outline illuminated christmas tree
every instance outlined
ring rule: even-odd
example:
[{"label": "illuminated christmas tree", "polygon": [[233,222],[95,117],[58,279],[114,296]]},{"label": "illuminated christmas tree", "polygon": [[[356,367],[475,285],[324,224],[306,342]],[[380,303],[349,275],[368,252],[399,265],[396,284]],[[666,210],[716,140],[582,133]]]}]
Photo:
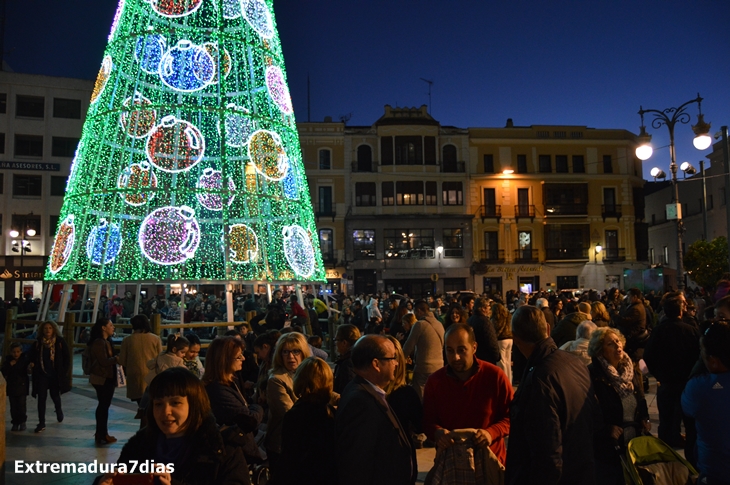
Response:
[{"label": "illuminated christmas tree", "polygon": [[71,172],[46,276],[47,281],[177,282],[182,281],[241,281],[288,282],[323,281],[325,276],[295,122],[271,0],[120,0]]}]

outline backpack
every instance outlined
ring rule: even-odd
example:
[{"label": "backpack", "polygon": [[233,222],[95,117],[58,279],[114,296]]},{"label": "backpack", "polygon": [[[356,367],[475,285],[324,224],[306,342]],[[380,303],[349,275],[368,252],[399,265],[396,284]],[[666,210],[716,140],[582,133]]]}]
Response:
[{"label": "backpack", "polygon": [[90,348],[88,345],[84,350],[81,355],[81,359],[82,369],[84,375],[90,375],[91,369],[91,355]]}]

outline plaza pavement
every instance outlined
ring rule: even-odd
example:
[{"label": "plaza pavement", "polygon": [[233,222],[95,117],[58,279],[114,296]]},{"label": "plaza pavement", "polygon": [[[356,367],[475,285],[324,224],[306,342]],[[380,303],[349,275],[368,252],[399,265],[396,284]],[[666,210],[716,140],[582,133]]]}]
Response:
[{"label": "plaza pavement", "polygon": [[[117,443],[98,448],[94,444],[96,398],[94,390],[86,378],[74,378],[72,391],[62,396],[65,418],[62,424],[56,421],[52,401],[48,398],[46,429],[38,435],[32,432],[38,422],[36,400],[29,396],[27,401],[28,413],[27,431],[21,432],[11,432],[9,405],[6,409],[6,485],[31,485],[42,484],[65,485],[91,484],[96,476],[89,474],[15,474],[15,460],[52,463],[72,462],[77,463],[90,463],[94,461],[111,463],[116,461],[124,444],[139,429],[139,420],[133,419],[137,406],[126,398],[125,389],[117,389],[109,413],[109,433],[119,439]],[[417,449],[419,476],[418,483],[422,483],[433,464],[435,453],[433,448]],[[647,396],[652,424],[652,432],[656,434],[658,415],[655,399],[656,383],[652,378],[651,391]],[[75,354],[75,369],[81,369],[80,354]]]}]

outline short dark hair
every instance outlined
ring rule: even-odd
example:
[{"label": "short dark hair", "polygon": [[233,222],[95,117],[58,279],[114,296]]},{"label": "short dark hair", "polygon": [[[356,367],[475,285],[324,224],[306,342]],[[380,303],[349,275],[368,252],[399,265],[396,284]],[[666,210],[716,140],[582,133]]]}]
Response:
[{"label": "short dark hair", "polygon": [[475,300],[475,296],[472,294],[468,294],[461,297],[461,304],[462,306],[466,306],[470,301]]},{"label": "short dark hair", "polygon": [[272,351],[281,335],[280,331],[274,330],[270,330],[256,337],[253,344],[253,348],[263,348],[264,345],[269,345]]},{"label": "short dark hair", "polygon": [[636,297],[643,298],[643,294],[640,289],[636,288],[632,288],[628,290],[629,295],[632,297]]},{"label": "short dark hair", "polygon": [[701,340],[707,356],[711,356],[719,359],[724,366],[730,368],[730,326],[725,322],[716,322],[707,329]]},{"label": "short dark hair", "polygon": [[370,334],[362,337],[357,341],[353,347],[351,356],[354,368],[357,369],[365,369],[369,367],[373,359],[384,358],[386,356],[382,348],[381,344],[388,341],[388,339],[382,335]]},{"label": "short dark hair", "polygon": [[419,300],[415,303],[414,308],[415,310],[419,310],[421,312],[427,313],[431,310],[430,309],[428,302],[424,300]]},{"label": "short dark hair", "polygon": [[134,316],[129,320],[133,330],[140,330],[144,333],[148,333],[152,332],[149,320],[147,316],[143,314],[139,314]]},{"label": "short dark hair", "polygon": [[675,297],[666,299],[663,304],[664,312],[667,318],[675,319],[680,317],[682,313],[682,302],[680,298]]},{"label": "short dark hair", "polygon": [[185,338],[188,340],[190,345],[200,345],[201,341],[199,337],[194,333],[190,332],[190,333],[185,334]]},{"label": "short dark hair", "polygon": [[473,328],[469,324],[463,323],[455,323],[450,325],[446,331],[444,337],[444,345],[449,336],[459,331],[463,331],[467,333],[469,343],[475,343],[476,339],[475,334]]},{"label": "short dark hair", "polygon": [[541,309],[530,305],[523,305],[514,312],[512,319],[512,330],[514,335],[524,341],[530,343],[536,343],[548,337],[548,326],[544,314]]},{"label": "short dark hair", "polygon": [[189,406],[189,412],[187,420],[183,423],[185,436],[189,436],[196,432],[205,420],[212,416],[211,405],[204,384],[191,372],[185,366],[169,368],[155,376],[148,387],[150,403],[147,407],[147,425],[150,430],[160,432],[154,417],[154,399],[176,396],[187,397]]},{"label": "short dark hair", "polygon": [[355,325],[349,324],[343,324],[338,327],[336,333],[335,338],[348,342],[350,346],[354,345],[357,340],[362,336],[359,330]]}]

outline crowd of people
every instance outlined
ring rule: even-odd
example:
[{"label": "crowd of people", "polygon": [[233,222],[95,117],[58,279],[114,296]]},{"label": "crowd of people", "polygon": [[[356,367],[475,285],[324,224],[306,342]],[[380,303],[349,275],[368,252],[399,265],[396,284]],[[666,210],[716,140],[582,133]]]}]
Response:
[{"label": "crowd of people", "polygon": [[[139,404],[140,431],[124,445],[119,463],[143,460],[174,464],[174,471],[157,472],[161,483],[250,483],[250,469],[266,463],[273,483],[414,485],[418,472],[416,448],[434,446],[438,450],[428,483],[461,484],[457,470],[466,455],[479,484],[501,479],[508,484],[624,484],[624,474],[619,453],[632,438],[652,433],[646,397],[649,373],[657,379],[658,438],[683,451],[708,485],[730,483],[730,414],[722,411],[730,400],[730,296],[707,297],[701,292],[643,293],[634,287],[625,292],[616,289],[558,294],[548,292],[477,295],[469,292],[412,300],[406,295],[366,295],[334,297],[331,308],[310,295],[301,302],[276,290],[271,302],[257,300],[253,295],[242,298],[253,318],[223,336],[215,336],[204,351],[198,333],[168,335],[165,349],[143,313],[131,317],[133,332],[124,339],[118,355],[110,340],[115,331],[113,318],[105,313],[92,327],[89,340],[90,380],[98,397],[95,440],[99,447],[116,441],[108,428],[108,412],[121,366],[126,372],[128,398]],[[29,391],[28,370],[32,370],[39,415],[38,433],[45,428],[46,393],[51,395],[59,422],[63,420],[60,395],[68,389],[64,378],[71,356],[54,323],[40,324],[37,343],[26,353],[16,344],[2,364],[10,398],[13,432],[26,429],[25,398]],[[333,328],[333,356],[321,349],[326,328]],[[216,303],[215,297],[200,300],[202,310]],[[112,485],[114,476],[102,476],[97,482]]]}]

